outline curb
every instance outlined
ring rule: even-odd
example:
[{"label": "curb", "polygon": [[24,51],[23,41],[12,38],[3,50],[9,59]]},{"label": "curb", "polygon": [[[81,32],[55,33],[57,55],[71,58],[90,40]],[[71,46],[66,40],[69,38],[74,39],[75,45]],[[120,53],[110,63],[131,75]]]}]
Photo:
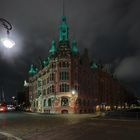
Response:
[{"label": "curb", "polygon": [[0,132],[0,140],[22,140],[22,139],[11,134],[4,132]]}]

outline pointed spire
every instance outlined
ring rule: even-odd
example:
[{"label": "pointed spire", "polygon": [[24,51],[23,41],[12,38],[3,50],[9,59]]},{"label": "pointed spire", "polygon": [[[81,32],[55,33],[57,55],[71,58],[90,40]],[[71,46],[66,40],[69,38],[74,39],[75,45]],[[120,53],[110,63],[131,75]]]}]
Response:
[{"label": "pointed spire", "polygon": [[48,66],[48,65],[50,61],[50,57],[47,58],[47,59],[43,61],[44,67],[47,66]]},{"label": "pointed spire", "polygon": [[65,5],[64,0],[62,0],[62,14],[64,17],[65,13]]},{"label": "pointed spire", "polygon": [[72,47],[71,48],[72,54],[77,54],[78,52],[77,43],[74,39],[72,42]]},{"label": "pointed spire", "polygon": [[69,28],[66,22],[65,9],[64,11],[65,5],[64,4],[64,0],[61,2],[63,2],[62,5],[62,21],[59,27],[59,42],[66,41],[68,41],[69,31],[68,32]]},{"label": "pointed spire", "polygon": [[97,69],[98,67],[98,65],[93,61],[92,60],[90,68],[93,69]]},{"label": "pointed spire", "polygon": [[52,56],[56,51],[57,50],[56,47],[55,41],[53,39],[52,44],[52,45],[49,51],[49,52]]},{"label": "pointed spire", "polygon": [[38,69],[33,66],[35,65],[31,64],[29,72],[29,75],[33,76],[34,75],[38,72]]}]

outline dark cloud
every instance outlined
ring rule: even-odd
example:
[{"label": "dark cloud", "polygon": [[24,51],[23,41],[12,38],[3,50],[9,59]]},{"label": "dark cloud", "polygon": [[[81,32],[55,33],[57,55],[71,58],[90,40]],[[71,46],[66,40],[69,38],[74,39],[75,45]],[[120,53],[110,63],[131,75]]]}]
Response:
[{"label": "dark cloud", "polygon": [[[70,28],[70,38],[76,38],[80,52],[81,50],[81,53],[86,46],[90,51],[90,56],[96,60],[101,59],[103,63],[107,63],[112,65],[116,75],[120,78],[126,81],[129,81],[129,83],[134,89],[138,89],[136,83],[140,82],[139,78],[140,62],[140,42],[139,38],[140,34],[140,19],[139,15],[140,11],[139,7],[140,3],[139,0],[73,0],[69,1],[65,0],[65,11]],[[51,44],[52,39],[58,40],[58,26],[60,22],[62,13],[62,0],[38,0],[40,1],[30,0],[27,1],[23,0],[14,0],[10,1],[4,0],[0,0],[0,17],[3,17],[7,19],[12,23],[14,28],[10,35],[10,37],[16,41],[16,47],[9,51],[2,48],[2,45],[0,45],[0,76],[1,82],[7,89],[6,94],[10,96],[14,94],[16,90],[22,87],[23,80],[28,78],[28,69],[30,64],[34,62],[39,64],[39,58],[43,58],[47,56],[48,50]],[[5,34],[1,26],[0,25],[1,37]]]}]

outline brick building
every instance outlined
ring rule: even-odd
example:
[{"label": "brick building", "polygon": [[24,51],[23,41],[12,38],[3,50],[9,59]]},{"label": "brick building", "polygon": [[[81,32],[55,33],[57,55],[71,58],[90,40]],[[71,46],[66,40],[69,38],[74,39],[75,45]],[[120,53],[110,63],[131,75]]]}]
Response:
[{"label": "brick building", "polygon": [[41,69],[36,68],[35,65],[32,64],[29,71],[29,98],[31,105],[31,110],[34,112],[62,113],[90,113],[100,109],[108,109],[120,106],[122,107],[128,104],[125,97],[127,93],[121,84],[116,80],[108,73],[103,70],[101,65],[97,64],[94,61],[90,62],[88,55],[88,50],[86,49],[84,50],[84,54],[80,56],[79,50],[78,52],[77,44],[75,40],[70,41],[69,36],[69,28],[64,15],[61,22],[59,29],[59,40],[57,45],[53,39],[50,49],[48,57],[42,62],[43,66]]}]

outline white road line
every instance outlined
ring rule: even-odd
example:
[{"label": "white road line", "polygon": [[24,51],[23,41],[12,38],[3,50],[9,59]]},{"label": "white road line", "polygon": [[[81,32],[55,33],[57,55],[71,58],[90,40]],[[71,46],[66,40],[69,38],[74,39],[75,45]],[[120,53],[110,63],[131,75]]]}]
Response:
[{"label": "white road line", "polygon": [[14,138],[16,140],[22,140],[22,139],[15,136],[11,134],[4,132],[0,132],[0,136],[1,135],[5,136],[9,138]]}]

